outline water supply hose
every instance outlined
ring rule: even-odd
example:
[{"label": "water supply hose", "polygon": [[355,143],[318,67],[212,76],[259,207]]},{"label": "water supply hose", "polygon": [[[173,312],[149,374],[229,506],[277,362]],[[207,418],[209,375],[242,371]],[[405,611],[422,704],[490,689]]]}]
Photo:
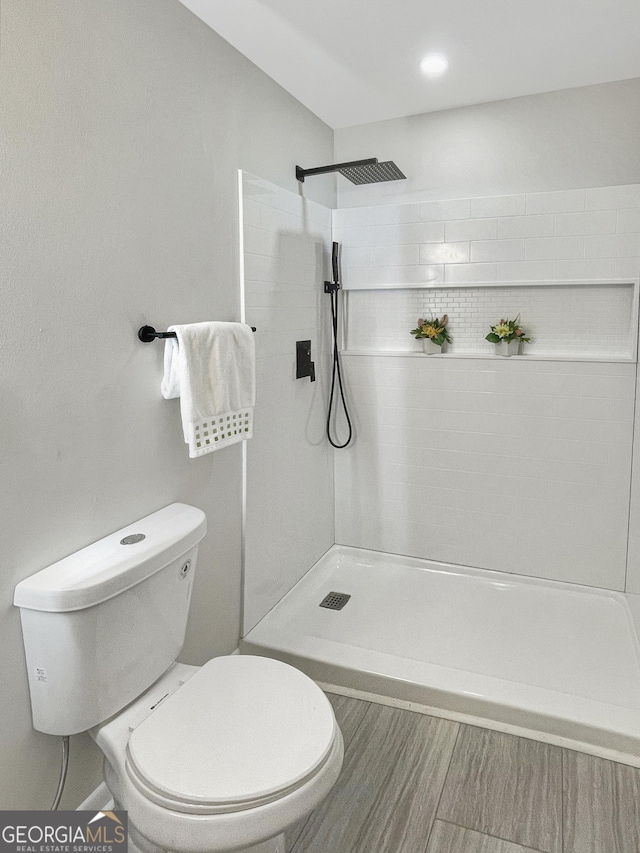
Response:
[{"label": "water supply hose", "polygon": [[51,812],[58,809],[63,792],[66,780],[69,762],[69,755],[70,747],[69,736],[62,736],[62,760],[58,788],[51,808]]}]

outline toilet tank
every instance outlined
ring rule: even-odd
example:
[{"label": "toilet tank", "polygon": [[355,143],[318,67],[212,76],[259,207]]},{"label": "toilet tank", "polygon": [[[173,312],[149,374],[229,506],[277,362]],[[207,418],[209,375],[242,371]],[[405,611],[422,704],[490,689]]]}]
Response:
[{"label": "toilet tank", "polygon": [[20,608],[31,698],[34,729],[51,734],[66,735],[84,731],[104,721],[135,699],[174,663],[183,647],[199,541],[206,534],[206,518],[202,510],[176,502],[65,558],[17,584],[13,603]]}]

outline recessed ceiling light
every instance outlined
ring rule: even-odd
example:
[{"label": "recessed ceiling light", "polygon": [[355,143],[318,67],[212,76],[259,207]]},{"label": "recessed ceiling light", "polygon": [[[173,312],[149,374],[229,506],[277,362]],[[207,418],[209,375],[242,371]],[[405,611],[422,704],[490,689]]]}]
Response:
[{"label": "recessed ceiling light", "polygon": [[449,64],[447,59],[443,56],[439,54],[429,54],[420,63],[420,69],[426,76],[435,77],[444,73],[448,68]]}]

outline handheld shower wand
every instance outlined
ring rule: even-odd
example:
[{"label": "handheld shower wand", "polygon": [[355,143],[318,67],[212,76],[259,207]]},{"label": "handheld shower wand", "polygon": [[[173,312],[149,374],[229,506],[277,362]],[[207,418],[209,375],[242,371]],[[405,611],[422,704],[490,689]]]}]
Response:
[{"label": "handheld shower wand", "polygon": [[[338,291],[340,290],[339,261],[338,257],[339,245],[335,240],[332,245],[332,268],[333,282],[324,282],[324,292],[330,295],[331,301],[332,328],[333,340],[333,356],[332,377],[326,426],[327,439],[334,448],[339,449],[347,447],[352,440],[353,430],[344,393],[338,347],[338,318],[339,302]],[[337,376],[338,386],[343,409],[348,428],[348,436],[345,442],[339,443],[338,437],[332,437],[331,431],[332,427],[332,413]]]}]

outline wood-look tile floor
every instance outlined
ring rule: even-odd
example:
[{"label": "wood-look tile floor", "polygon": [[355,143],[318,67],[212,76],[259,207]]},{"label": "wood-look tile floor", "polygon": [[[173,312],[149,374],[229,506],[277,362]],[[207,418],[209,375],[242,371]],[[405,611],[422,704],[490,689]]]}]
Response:
[{"label": "wood-look tile floor", "polygon": [[640,770],[535,741],[345,697],[328,694],[345,740],[345,757],[342,772],[331,794],[310,816],[287,832],[287,853],[640,853]]}]

